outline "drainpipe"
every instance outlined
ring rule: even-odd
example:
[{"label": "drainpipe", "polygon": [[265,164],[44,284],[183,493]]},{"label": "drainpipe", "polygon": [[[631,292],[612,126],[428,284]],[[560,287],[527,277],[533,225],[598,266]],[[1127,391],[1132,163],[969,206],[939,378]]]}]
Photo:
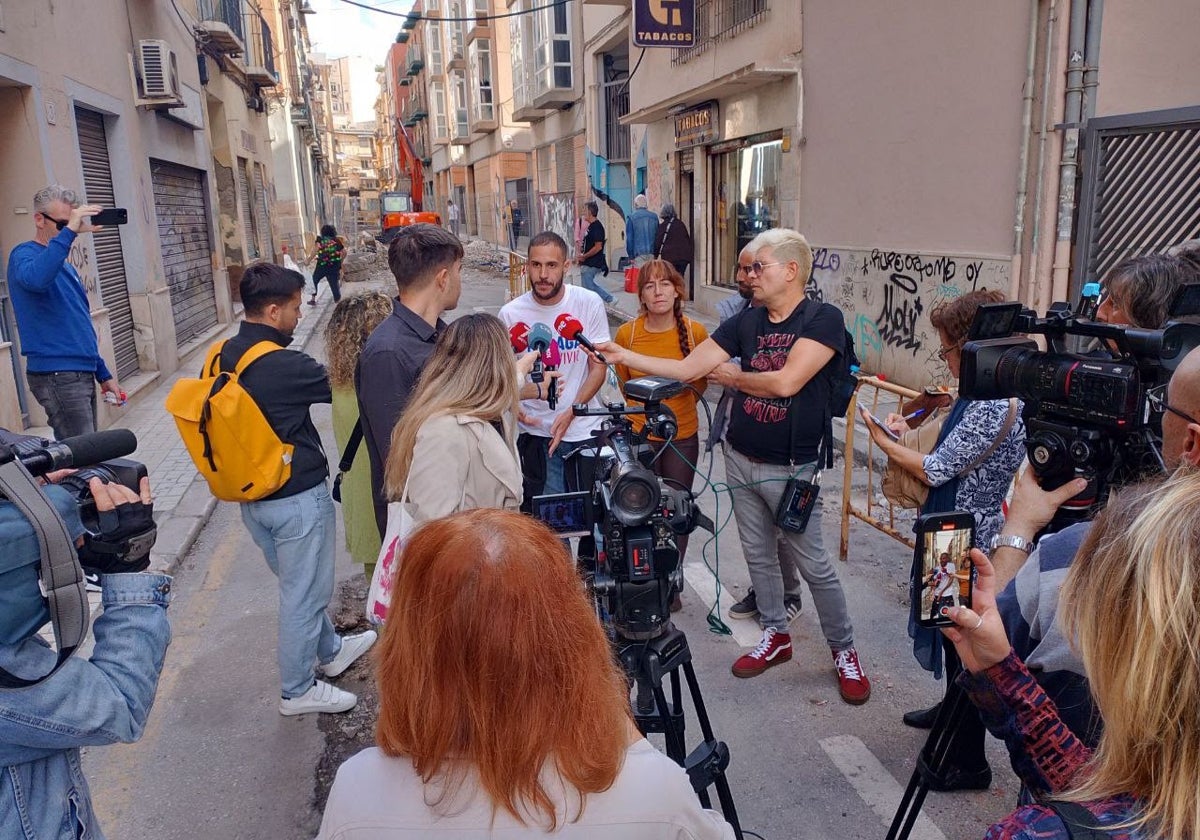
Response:
[{"label": "drainpipe", "polygon": [[1066,45],[1057,33],[1062,27],[1056,27],[1059,10],[1059,0],[1050,0],[1046,21],[1045,55],[1041,96],[1042,105],[1038,130],[1039,135],[1034,208],[1031,224],[1033,229],[1030,246],[1030,265],[1027,274],[1028,282],[1025,294],[1025,303],[1041,312],[1046,308],[1039,275],[1039,264],[1042,259],[1043,214],[1042,208],[1044,192],[1055,187],[1047,182],[1052,173],[1056,175],[1056,170],[1050,170],[1046,165],[1047,145],[1058,143],[1058,137],[1049,130],[1052,123],[1050,112],[1052,98],[1050,81],[1055,77],[1056,57],[1064,53]]},{"label": "drainpipe", "polygon": [[1097,98],[1099,54],[1103,13],[1103,0],[1090,0],[1085,47],[1085,64],[1083,81],[1084,93],[1084,118],[1085,122],[1095,116]]},{"label": "drainpipe", "polygon": [[1025,210],[1028,194],[1030,137],[1032,124],[1035,79],[1036,49],[1040,19],[1038,13],[1041,0],[1030,0],[1030,26],[1028,38],[1027,63],[1023,92],[1022,115],[1018,169],[1018,190],[1016,200],[1014,223],[1014,241],[1010,272],[1010,300],[1020,300],[1020,281],[1023,259],[1022,248],[1025,228],[1024,224]]},{"label": "drainpipe", "polygon": [[1086,40],[1090,25],[1088,8],[1090,0],[1072,0],[1069,35],[1064,112],[1063,152],[1059,167],[1059,188],[1057,218],[1057,236],[1055,245],[1051,287],[1051,301],[1067,300],[1079,157],[1080,126],[1083,120],[1084,78]]}]

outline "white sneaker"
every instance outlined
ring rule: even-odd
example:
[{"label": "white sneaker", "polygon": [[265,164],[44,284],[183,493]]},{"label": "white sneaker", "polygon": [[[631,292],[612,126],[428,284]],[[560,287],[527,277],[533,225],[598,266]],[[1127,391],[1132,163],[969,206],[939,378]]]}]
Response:
[{"label": "white sneaker", "polygon": [[280,714],[287,716],[316,712],[321,713],[338,713],[350,710],[357,704],[356,694],[344,691],[318,679],[306,693],[296,698],[282,698],[279,707]]},{"label": "white sneaker", "polygon": [[362,633],[342,637],[342,646],[337,655],[329,662],[319,666],[319,670],[327,677],[337,677],[353,664],[357,659],[369,650],[378,638],[377,633],[373,630],[369,630]]}]

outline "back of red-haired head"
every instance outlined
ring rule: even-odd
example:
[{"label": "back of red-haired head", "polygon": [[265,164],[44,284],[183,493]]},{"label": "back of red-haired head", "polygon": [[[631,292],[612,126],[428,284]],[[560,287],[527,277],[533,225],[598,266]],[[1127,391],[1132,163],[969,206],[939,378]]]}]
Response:
[{"label": "back of red-haired head", "polygon": [[538,779],[544,765],[553,760],[564,780],[584,795],[608,789],[617,776],[630,738],[628,689],[614,662],[609,645],[563,544],[541,522],[515,512],[478,508],[427,523],[413,533],[404,549],[378,658],[380,704],[376,741],[387,755],[409,757],[425,783],[440,783],[450,796],[472,769],[495,808],[503,808],[523,822],[531,818],[554,829],[562,804],[552,801]]}]

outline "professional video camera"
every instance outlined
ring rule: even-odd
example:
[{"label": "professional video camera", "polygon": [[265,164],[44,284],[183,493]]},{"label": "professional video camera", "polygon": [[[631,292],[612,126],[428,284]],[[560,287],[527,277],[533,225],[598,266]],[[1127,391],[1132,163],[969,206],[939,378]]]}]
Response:
[{"label": "professional video camera", "polygon": [[[533,499],[533,513],[562,536],[590,537],[599,522],[604,547],[597,557],[581,557],[585,575],[597,599],[601,601],[617,635],[629,639],[649,639],[661,635],[669,618],[669,604],[681,585],[677,536],[691,533],[700,524],[711,530],[711,523],[700,512],[689,489],[671,487],[639,459],[637,451],[643,437],[633,432],[630,415],[645,415],[644,432],[670,442],[677,432],[676,417],[661,402],[679,394],[689,386],[675,380],[647,376],[625,382],[625,396],[644,404],[638,409],[615,403],[598,410],[575,404],[574,416],[603,416],[609,418],[595,434],[590,458],[575,456],[582,485],[592,484],[594,488],[570,493],[538,496]],[[589,460],[592,468],[579,466]]]},{"label": "professional video camera", "polygon": [[[1055,303],[1042,319],[1019,303],[988,304],[979,308],[962,351],[959,394],[965,398],[987,400],[1021,397],[1029,461],[1043,488],[1054,489],[1079,476],[1088,479],[1088,487],[1061,507],[1047,528],[1049,533],[1092,516],[1107,499],[1109,488],[1164,469],[1157,434],[1162,419],[1149,408],[1147,394],[1165,386],[1175,368],[1200,341],[1200,325],[1173,320],[1200,314],[1200,283],[1181,287],[1170,308],[1171,321],[1161,330],[1148,330],[1090,321],[1064,303]],[[1108,348],[1090,356],[1065,352],[1068,337],[1089,337],[1101,340]],[[1044,352],[1030,339],[1016,333],[1045,335],[1049,350]]]}]

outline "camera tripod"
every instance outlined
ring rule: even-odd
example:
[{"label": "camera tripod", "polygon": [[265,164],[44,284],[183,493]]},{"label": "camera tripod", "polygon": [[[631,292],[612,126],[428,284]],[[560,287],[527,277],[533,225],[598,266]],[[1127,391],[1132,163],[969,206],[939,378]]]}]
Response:
[{"label": "camera tripod", "polygon": [[[636,689],[635,722],[642,734],[661,733],[665,738],[667,755],[686,770],[693,788],[704,807],[712,808],[708,788],[715,787],[723,815],[740,840],[743,835],[725,772],[730,760],[729,746],[715,738],[692,663],[692,654],[685,634],[668,621],[660,634],[648,639],[629,639],[618,635],[615,642],[616,651],[623,668]],[[681,672],[686,682],[704,741],[690,753],[686,754]],[[663,685],[664,676],[670,677],[671,697],[669,705]]]}]

